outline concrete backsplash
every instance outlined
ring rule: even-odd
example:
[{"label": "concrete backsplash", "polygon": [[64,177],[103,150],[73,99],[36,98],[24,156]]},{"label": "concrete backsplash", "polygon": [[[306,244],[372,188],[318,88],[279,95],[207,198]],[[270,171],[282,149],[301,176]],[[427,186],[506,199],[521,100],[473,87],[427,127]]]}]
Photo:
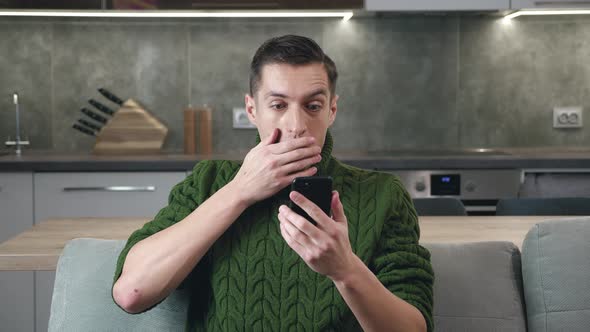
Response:
[{"label": "concrete backsplash", "polygon": [[240,20],[155,20],[53,19],[0,19],[0,141],[14,135],[14,109],[10,93],[19,91],[22,108],[22,130],[32,143],[29,149],[87,153],[92,148],[94,139],[71,129],[71,124],[81,116],[80,110],[90,97],[104,100],[95,89],[105,87],[124,98],[134,97],[171,128],[165,146],[168,151],[183,151],[183,110],[188,104],[213,106],[213,140],[216,153],[248,149],[254,144],[255,130],[232,129],[232,106],[242,107],[248,86],[249,63],[256,48],[269,37],[289,33],[301,34],[315,39],[336,62],[340,75],[337,91],[340,96],[338,118],[332,129],[337,150],[383,150],[399,148],[513,147],[544,146],[583,146],[590,143],[589,129],[558,130],[552,128],[552,107],[557,106],[590,106],[590,18],[520,18],[504,25],[498,18],[449,15],[445,16],[409,16],[370,18],[353,18],[349,23],[331,19],[266,21]]}]

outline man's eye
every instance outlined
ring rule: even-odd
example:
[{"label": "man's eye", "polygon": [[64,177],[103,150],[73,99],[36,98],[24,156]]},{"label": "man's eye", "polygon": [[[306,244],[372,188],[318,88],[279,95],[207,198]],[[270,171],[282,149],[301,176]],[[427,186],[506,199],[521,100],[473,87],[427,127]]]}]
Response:
[{"label": "man's eye", "polygon": [[280,103],[276,104],[271,104],[270,108],[277,110],[281,110],[285,108],[285,105]]},{"label": "man's eye", "polygon": [[318,104],[310,104],[306,107],[311,111],[312,111],[316,112],[321,110],[322,109],[322,105]]}]

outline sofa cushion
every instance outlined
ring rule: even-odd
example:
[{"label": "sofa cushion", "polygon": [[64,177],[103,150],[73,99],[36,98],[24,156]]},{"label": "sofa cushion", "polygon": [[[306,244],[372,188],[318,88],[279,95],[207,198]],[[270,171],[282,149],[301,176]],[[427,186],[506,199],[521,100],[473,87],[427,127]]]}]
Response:
[{"label": "sofa cushion", "polygon": [[[482,242],[462,244],[426,244],[432,255],[432,262],[435,272],[434,297],[434,311],[435,327],[437,331],[525,331],[524,313],[520,277],[520,258],[518,248],[507,242]],[[83,331],[93,327],[98,330],[153,331],[184,331],[187,312],[188,298],[185,292],[177,290],[156,307],[142,314],[132,315],[125,313],[112,301],[111,288],[116,260],[126,241],[90,239],[74,239],[66,245],[58,263],[48,331]]]},{"label": "sofa cushion", "polygon": [[543,331],[590,331],[590,218],[581,218],[556,220],[536,224],[526,235],[523,245],[523,280],[525,287],[525,293],[529,330],[534,332]]},{"label": "sofa cushion", "polygon": [[479,243],[425,244],[431,253],[432,264],[435,272],[434,293],[434,318],[436,331],[526,331],[525,313],[522,286],[520,256],[518,248],[512,242],[477,242]]},{"label": "sofa cushion", "polygon": [[182,291],[175,291],[157,306],[146,312],[134,315],[126,313],[113,302],[111,292],[116,260],[126,241],[90,239],[74,239],[67,243],[58,262],[54,287],[49,325],[49,331],[88,331],[92,330],[101,331],[184,331],[188,305],[188,295]]}]

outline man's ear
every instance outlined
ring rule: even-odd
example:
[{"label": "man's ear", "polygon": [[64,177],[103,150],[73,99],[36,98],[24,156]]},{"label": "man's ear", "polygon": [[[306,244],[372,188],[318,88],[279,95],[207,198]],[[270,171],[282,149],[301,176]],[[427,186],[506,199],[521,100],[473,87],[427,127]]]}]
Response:
[{"label": "man's ear", "polygon": [[245,97],[245,103],[247,115],[249,120],[252,124],[256,125],[256,108],[254,98],[248,94],[246,94]]},{"label": "man's ear", "polygon": [[336,95],[332,98],[330,105],[329,114],[329,126],[331,126],[335,120],[338,109],[337,108],[337,102],[340,96]]}]

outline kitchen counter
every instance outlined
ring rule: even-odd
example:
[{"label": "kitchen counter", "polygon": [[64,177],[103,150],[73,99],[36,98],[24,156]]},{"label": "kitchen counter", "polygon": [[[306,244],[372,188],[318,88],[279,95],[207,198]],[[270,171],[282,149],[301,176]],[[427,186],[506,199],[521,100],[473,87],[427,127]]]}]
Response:
[{"label": "kitchen counter", "polygon": [[[567,168],[574,169],[590,169],[590,150],[585,148],[533,148],[529,149],[513,149],[491,150],[486,149],[442,150],[397,150],[377,152],[351,151],[334,152],[334,156],[345,163],[361,168],[389,170],[416,169],[559,169]],[[105,171],[180,171],[191,170],[198,161],[206,159],[217,159],[240,160],[246,155],[247,151],[228,154],[198,155],[170,154],[105,156],[86,154],[64,154],[36,151],[25,151],[21,158],[14,155],[0,155],[0,172],[17,172],[21,171],[48,172]]]},{"label": "kitchen counter", "polygon": [[[147,218],[80,218],[76,219],[56,219],[43,222],[1,244],[0,245],[0,271],[5,270],[10,271],[55,270],[59,256],[68,241],[75,238],[85,237],[107,239],[126,240],[131,233],[150,220]],[[527,232],[534,224],[542,221],[572,217],[530,216],[501,216],[431,217],[420,217],[421,243],[449,243],[495,241],[510,241],[520,247]]]},{"label": "kitchen counter", "polygon": [[182,171],[191,170],[198,161],[206,159],[233,159],[240,156],[234,155],[212,155],[208,156],[200,155],[171,154],[129,155],[104,155],[82,154],[71,154],[44,152],[25,152],[22,156],[10,155],[0,156],[0,171],[19,171],[52,172],[101,171]]}]

